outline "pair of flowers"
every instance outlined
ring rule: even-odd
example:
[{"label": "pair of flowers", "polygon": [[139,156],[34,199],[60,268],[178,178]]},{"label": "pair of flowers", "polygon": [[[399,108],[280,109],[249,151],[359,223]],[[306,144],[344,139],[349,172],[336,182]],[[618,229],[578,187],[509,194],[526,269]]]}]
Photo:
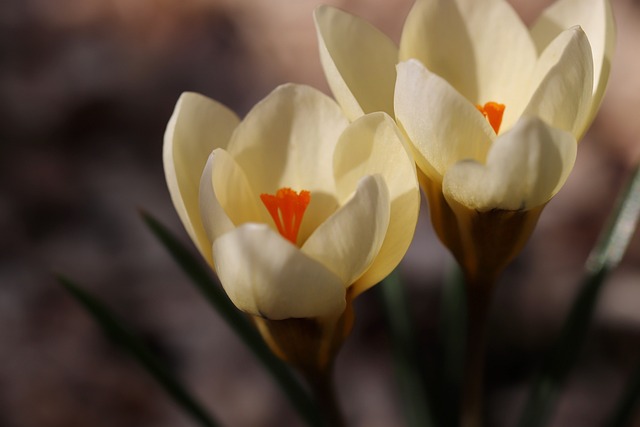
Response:
[{"label": "pair of flowers", "polygon": [[[222,104],[193,93],[183,93],[168,124],[164,144],[164,164],[169,189],[175,206],[191,238],[218,275],[227,294],[238,308],[252,315],[276,352],[296,364],[326,365],[352,325],[351,300],[389,274],[403,258],[413,236],[419,209],[419,183],[427,195],[435,232],[462,265],[469,281],[489,285],[526,242],[545,204],[560,190],[574,164],[578,142],[595,116],[607,82],[614,40],[609,0],[559,0],[545,11],[529,30],[505,0],[416,0],[405,24],[399,48],[369,23],[337,9],[322,5],[314,14],[323,68],[337,102],[308,86],[283,84],[255,106],[242,121]],[[290,347],[291,318],[312,321],[314,327],[302,327],[313,339],[312,351]]]}]

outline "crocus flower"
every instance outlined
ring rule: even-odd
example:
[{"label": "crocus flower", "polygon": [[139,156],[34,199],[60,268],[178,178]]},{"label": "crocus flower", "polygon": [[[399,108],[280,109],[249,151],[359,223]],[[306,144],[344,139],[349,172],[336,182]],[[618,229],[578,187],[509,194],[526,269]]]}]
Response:
[{"label": "crocus flower", "polygon": [[391,118],[383,113],[370,114],[350,123],[333,100],[311,87],[289,84],[277,88],[250,111],[242,121],[226,107],[201,95],[187,92],[181,96],[167,127],[164,142],[164,165],[168,186],[176,209],[186,229],[203,256],[214,268],[228,296],[239,309],[251,315],[273,350],[285,359],[305,369],[324,369],[352,326],[351,302],[355,297],[381,280],[397,266],[410,244],[418,217],[419,191],[415,166],[403,136]]},{"label": "crocus flower", "polygon": [[470,282],[493,282],[496,276],[521,249],[531,233],[544,206],[561,188],[573,166],[577,143],[593,120],[601,101],[608,78],[614,40],[614,27],[609,0],[559,0],[546,9],[530,29],[525,26],[510,5],[504,0],[417,0],[406,20],[399,48],[372,26],[361,19],[330,7],[320,7],[315,14],[322,63],[331,88],[346,114],[352,119],[376,110],[392,113],[412,144],[422,186],[429,199],[432,222],[440,238],[462,265]]}]

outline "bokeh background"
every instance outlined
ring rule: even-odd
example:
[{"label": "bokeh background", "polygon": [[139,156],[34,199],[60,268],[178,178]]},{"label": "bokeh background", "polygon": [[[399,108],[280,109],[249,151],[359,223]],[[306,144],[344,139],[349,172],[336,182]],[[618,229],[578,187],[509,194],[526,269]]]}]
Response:
[{"label": "bokeh background", "polygon": [[[124,318],[227,426],[295,426],[301,424],[260,366],[202,299],[141,222],[138,209],[149,210],[189,243],[170,202],[162,169],[161,153],[163,130],[181,91],[199,91],[228,105],[241,115],[281,82],[292,81],[327,89],[319,63],[311,14],[318,0],[8,0],[0,3],[0,425],[7,427],[55,427],[96,426],[176,427],[193,425],[139,367],[104,337],[83,310],[55,283],[53,273],[62,273],[85,285]],[[618,41],[609,88],[600,114],[580,147],[577,164],[565,188],[550,202],[529,245],[500,282],[492,313],[487,380],[490,426],[513,426],[527,390],[527,383],[543,352],[556,335],[577,288],[583,265],[621,185],[640,156],[640,1],[612,0],[618,25]],[[625,260],[604,289],[587,345],[554,414],[552,426],[599,426],[612,408],[628,376],[640,359],[640,239],[636,233]],[[355,426],[402,426],[402,412],[390,362],[389,345],[375,290],[358,300],[356,329],[337,360],[336,379],[348,419]],[[425,207],[413,245],[402,266],[422,345],[428,350],[434,346],[442,278],[451,259],[432,233]],[[328,2],[367,18],[397,41],[411,0],[334,0]],[[550,0],[513,0],[524,21],[530,23]]]}]

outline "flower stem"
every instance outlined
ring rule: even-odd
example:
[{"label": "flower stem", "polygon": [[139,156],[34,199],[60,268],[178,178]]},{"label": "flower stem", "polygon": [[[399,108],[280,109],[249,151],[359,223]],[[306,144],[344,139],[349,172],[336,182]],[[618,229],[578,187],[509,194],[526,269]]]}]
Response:
[{"label": "flower stem", "polygon": [[475,280],[467,282],[467,325],[466,348],[466,357],[464,371],[464,380],[462,394],[462,410],[461,427],[481,427],[483,423],[483,391],[488,311],[490,303],[492,284]]},{"label": "flower stem", "polygon": [[313,393],[317,403],[324,415],[327,426],[336,427],[346,427],[343,414],[337,399],[332,378],[332,369],[328,369],[323,372],[314,371],[316,372],[302,371],[303,376],[305,377]]}]

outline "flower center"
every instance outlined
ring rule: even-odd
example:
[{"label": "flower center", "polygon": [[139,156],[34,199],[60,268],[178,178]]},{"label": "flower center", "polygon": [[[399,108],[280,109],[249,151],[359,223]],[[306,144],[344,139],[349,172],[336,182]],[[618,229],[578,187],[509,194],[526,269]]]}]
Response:
[{"label": "flower center", "polygon": [[494,102],[487,102],[484,106],[480,105],[476,105],[476,107],[483,115],[487,120],[497,135],[499,131],[505,109],[505,105]]},{"label": "flower center", "polygon": [[285,238],[295,245],[302,220],[305,211],[310,202],[310,192],[305,190],[300,191],[299,193],[289,188],[282,188],[277,191],[275,195],[267,194],[262,194],[259,196],[273,219],[280,234]]}]

